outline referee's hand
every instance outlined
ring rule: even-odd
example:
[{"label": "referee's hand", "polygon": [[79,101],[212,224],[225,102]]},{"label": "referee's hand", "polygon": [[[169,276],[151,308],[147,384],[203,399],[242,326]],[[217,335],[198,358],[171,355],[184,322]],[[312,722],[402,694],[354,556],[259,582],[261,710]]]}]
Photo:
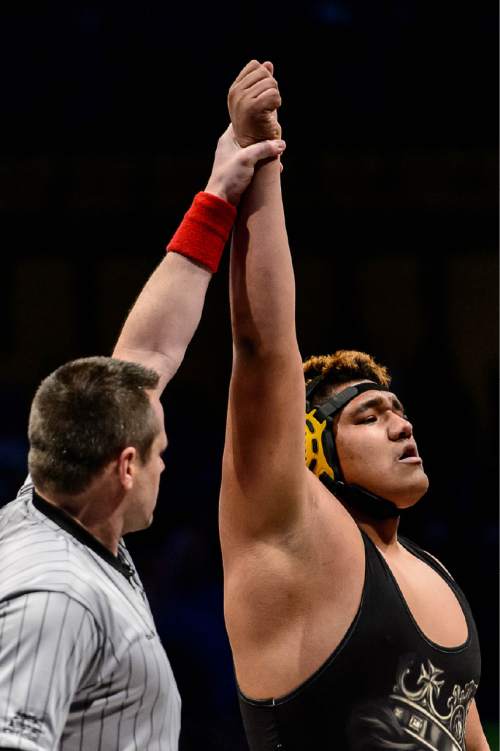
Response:
[{"label": "referee's hand", "polygon": [[215,154],[212,172],[205,190],[221,198],[234,205],[238,205],[240,198],[252,179],[257,162],[264,159],[275,159],[282,154],[286,146],[283,140],[266,140],[241,148],[235,140],[232,124],[219,139]]}]

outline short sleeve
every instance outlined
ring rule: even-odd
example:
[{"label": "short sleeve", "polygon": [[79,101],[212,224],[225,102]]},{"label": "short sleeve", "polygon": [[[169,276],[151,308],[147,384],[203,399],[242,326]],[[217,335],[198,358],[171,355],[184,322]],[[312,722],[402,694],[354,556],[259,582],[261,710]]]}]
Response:
[{"label": "short sleeve", "polygon": [[13,747],[27,751],[54,751],[64,728],[70,705],[78,688],[91,672],[99,649],[100,635],[94,619],[85,607],[64,593],[34,591],[0,603],[0,747]]}]

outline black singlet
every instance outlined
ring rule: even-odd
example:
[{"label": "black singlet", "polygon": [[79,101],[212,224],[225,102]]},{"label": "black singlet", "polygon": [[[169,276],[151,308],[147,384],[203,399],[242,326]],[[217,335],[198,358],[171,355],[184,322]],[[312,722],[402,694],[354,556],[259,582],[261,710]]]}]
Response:
[{"label": "black singlet", "polygon": [[385,560],[366,534],[362,532],[365,549],[365,581],[359,609],[345,637],[326,662],[296,690],[281,698],[259,701],[250,700],[240,692],[238,697],[250,751],[465,751],[465,723],[468,707],[478,687],[480,675],[480,652],[477,632],[467,600],[455,582],[431,556],[406,539],[398,538],[402,545],[436,571],[446,582],[456,595],[465,615],[468,631],[467,641],[459,647],[446,648],[431,642],[418,627]]}]

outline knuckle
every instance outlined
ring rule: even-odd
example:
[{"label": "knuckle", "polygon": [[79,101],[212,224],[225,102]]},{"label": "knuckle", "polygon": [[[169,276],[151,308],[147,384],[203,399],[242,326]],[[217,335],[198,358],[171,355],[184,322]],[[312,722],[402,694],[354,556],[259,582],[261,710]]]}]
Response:
[{"label": "knuckle", "polygon": [[[248,147],[241,151],[238,155],[237,163],[241,169],[245,169],[252,165],[251,147]],[[250,152],[249,149],[250,148]]]}]

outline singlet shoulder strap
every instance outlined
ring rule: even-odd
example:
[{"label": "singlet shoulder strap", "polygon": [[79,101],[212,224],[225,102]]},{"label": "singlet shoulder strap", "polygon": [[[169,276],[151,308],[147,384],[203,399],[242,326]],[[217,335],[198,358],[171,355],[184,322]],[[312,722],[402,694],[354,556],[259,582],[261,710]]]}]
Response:
[{"label": "singlet shoulder strap", "polygon": [[411,541],[404,537],[398,536],[399,542],[411,553],[429,565],[436,573],[442,577],[457,597],[461,605],[468,625],[469,633],[469,641],[472,633],[477,641],[477,633],[471,609],[468,600],[460,586],[441,562],[432,555]]},{"label": "singlet shoulder strap", "polygon": [[398,536],[398,540],[403,546],[417,557],[427,563],[439,574],[456,585],[454,578],[444,565],[434,556],[407,538],[402,536]]}]

